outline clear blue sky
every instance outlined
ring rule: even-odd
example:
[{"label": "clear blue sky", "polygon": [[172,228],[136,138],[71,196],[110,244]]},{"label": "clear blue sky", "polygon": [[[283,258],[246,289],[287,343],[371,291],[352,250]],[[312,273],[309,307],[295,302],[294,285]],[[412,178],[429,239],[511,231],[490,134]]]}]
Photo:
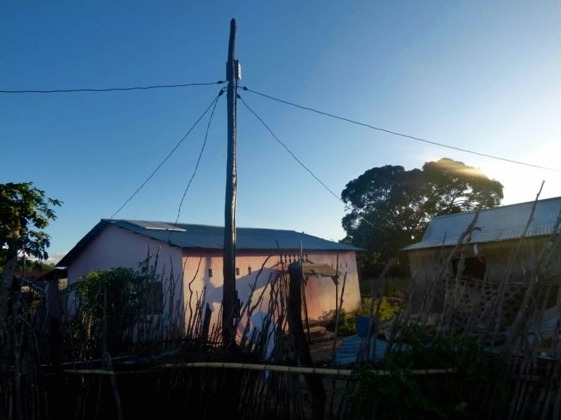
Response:
[{"label": "clear blue sky", "polygon": [[[346,235],[340,223],[346,211],[339,197],[346,184],[374,166],[400,165],[409,170],[446,156],[480,169],[504,185],[503,205],[534,200],[544,180],[540,198],[561,196],[561,12],[559,0],[379,1],[49,1],[1,0],[0,5],[0,91],[125,88],[224,81],[231,19],[237,22],[236,57],[242,65],[241,97],[238,103],[238,188],[236,226],[295,230],[337,241]],[[101,219],[109,217],[224,225],[227,138],[226,95],[219,98],[212,119],[210,111],[195,125],[225,85],[211,85],[126,91],[37,94],[0,94],[0,182],[33,182],[35,187],[64,202],[47,231],[51,236],[50,256],[59,259]],[[367,125],[427,140],[415,140],[282,103],[278,99]]]}]

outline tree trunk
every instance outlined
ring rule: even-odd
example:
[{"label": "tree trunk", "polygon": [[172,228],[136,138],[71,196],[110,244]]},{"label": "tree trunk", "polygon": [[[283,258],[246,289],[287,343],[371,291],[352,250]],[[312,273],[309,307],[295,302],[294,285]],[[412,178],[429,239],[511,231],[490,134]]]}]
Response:
[{"label": "tree trunk", "polygon": [[10,254],[5,265],[1,283],[0,284],[0,323],[4,323],[5,320],[8,314],[8,303],[10,295],[10,291],[12,284],[16,266],[17,262],[17,252],[10,252]]}]

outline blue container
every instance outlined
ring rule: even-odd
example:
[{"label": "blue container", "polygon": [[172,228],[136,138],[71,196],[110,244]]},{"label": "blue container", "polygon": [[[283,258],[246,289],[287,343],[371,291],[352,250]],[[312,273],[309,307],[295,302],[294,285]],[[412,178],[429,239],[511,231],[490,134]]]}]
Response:
[{"label": "blue container", "polygon": [[370,327],[370,317],[366,316],[357,316],[355,319],[355,324],[357,335],[360,337],[366,337]]}]

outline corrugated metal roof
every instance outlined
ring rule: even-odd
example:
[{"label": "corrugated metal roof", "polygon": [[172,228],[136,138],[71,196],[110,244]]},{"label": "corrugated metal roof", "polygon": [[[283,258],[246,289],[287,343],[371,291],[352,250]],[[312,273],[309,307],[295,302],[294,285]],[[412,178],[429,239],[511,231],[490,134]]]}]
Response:
[{"label": "corrugated metal roof", "polygon": [[[535,202],[536,206],[531,223],[526,233],[526,237],[544,236],[553,233],[553,229],[561,207],[561,196],[548,199],[509,205],[489,209],[481,210],[475,225],[477,229],[472,233],[471,242],[478,243],[493,242],[518,239],[522,237],[531,214]],[[454,246],[461,235],[473,220],[476,212],[468,212],[434,217],[429,223],[421,242],[403,248],[404,251],[446,246]]]},{"label": "corrugated metal roof", "polygon": [[[164,242],[174,246],[186,249],[197,249],[222,250],[224,243],[224,228],[219,226],[177,223],[178,224],[156,221],[103,219],[77,243],[77,245],[56,265],[62,267],[67,266],[84,248],[108,226],[113,225],[152,239]],[[303,252],[314,251],[361,251],[362,249],[349,245],[327,240],[300,232],[285,230],[236,227],[236,250],[258,250],[273,251],[277,250],[297,252],[302,248]]]}]

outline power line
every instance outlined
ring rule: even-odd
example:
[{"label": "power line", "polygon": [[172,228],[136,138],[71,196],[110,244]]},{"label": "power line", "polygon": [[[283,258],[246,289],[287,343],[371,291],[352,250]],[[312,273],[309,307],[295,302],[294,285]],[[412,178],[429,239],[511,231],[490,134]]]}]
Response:
[{"label": "power line", "polygon": [[[212,110],[207,126],[203,143],[200,151],[192,174],[185,189],[179,204],[176,218],[173,227],[176,227],[179,219],[182,206],[187,193],[197,172],[208,138],[211,123],[215,112],[219,97],[225,92],[223,88],[214,102]],[[169,233],[168,242],[172,241],[171,240],[171,236],[174,231],[172,228]]]},{"label": "power line", "polygon": [[[348,205],[342,198],[337,195],[322,181],[303,163],[302,163],[288,147],[285,143],[280,140],[274,133],[270,127],[265,123],[261,117],[256,114],[247,104],[239,94],[238,97],[240,100],[246,107],[263,125],[275,139],[276,141],[280,143],[295,160],[307,171],[334,197],[339,201],[346,205]],[[380,231],[385,232],[386,230],[376,226],[371,222],[362,214],[362,220],[374,228]]]},{"label": "power line", "polygon": [[[560,170],[501,157],[458,147],[449,145],[434,141],[378,127],[372,125],[336,115],[309,107],[304,106],[259,92],[253,90],[246,87],[242,87],[243,90],[269,99],[305,110],[375,130],[421,142],[476,155],[507,162],[555,172],[560,172]],[[106,92],[143,90],[173,88],[212,85],[226,83],[223,81],[215,82],[192,83],[182,84],[155,85],[128,87],[94,88],[60,89],[52,90],[0,90],[0,93],[9,94],[48,94],[71,93]]]},{"label": "power line", "polygon": [[93,88],[60,89],[52,90],[0,90],[0,93],[11,94],[48,94],[71,93],[101,92],[128,91],[173,88],[197,86],[215,85],[224,83],[224,81],[219,81],[217,82],[191,83],[185,84],[159,85],[140,86],[130,87]]},{"label": "power line", "polygon": [[274,137],[276,141],[280,143],[297,162],[317,180],[322,186],[336,198],[340,201],[342,201],[340,197],[338,196],[323,182],[305,165],[301,162],[289,148],[276,136],[272,130],[247,104],[238,94],[238,97],[241,101],[246,107],[263,125],[270,133]]},{"label": "power line", "polygon": [[195,122],[192,126],[169,153],[160,163],[152,173],[148,177],[135,191],[121,206],[111,217],[111,219],[115,217],[136,195],[148,182],[156,173],[163,165],[173,154],[207,113],[215,105],[219,98],[223,93],[223,89],[221,89],[218,95]]},{"label": "power line", "polygon": [[326,116],[344,121],[379,131],[398,136],[434,145],[481,156],[489,158],[527,166],[551,171],[560,172],[560,170],[519,161],[509,159],[461,148],[409,135],[378,127],[350,119],[314,109],[309,107],[302,106],[288,101],[277,98],[243,87],[242,89],[260,96],[279,102]]}]

